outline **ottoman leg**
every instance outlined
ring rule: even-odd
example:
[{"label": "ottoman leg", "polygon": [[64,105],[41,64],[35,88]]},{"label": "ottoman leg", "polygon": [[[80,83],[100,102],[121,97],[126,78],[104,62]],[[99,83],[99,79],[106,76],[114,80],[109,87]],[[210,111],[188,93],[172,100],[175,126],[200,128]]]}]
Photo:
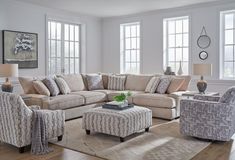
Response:
[{"label": "ottoman leg", "polygon": [[90,130],[86,130],[86,134],[89,135],[90,135]]},{"label": "ottoman leg", "polygon": [[126,140],[122,137],[120,137],[120,142],[124,142]]},{"label": "ottoman leg", "polygon": [[147,128],[145,128],[145,132],[149,132],[149,127]]}]

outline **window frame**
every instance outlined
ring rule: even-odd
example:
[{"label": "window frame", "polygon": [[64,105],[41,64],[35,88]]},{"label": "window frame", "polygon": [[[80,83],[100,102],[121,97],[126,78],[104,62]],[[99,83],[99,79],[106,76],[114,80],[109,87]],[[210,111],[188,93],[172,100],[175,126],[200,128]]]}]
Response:
[{"label": "window frame", "polygon": [[[183,62],[187,62],[188,64],[188,73],[183,73],[183,75],[189,75],[192,73],[191,68],[192,70],[191,63],[192,65],[191,54],[191,22],[190,15],[183,15],[181,16],[171,17],[167,17],[163,18],[163,54],[163,69],[165,72],[166,67],[169,66],[169,61],[168,57],[169,53],[168,49],[172,48],[175,49],[175,53],[174,53],[176,56],[176,48],[181,48],[182,50],[185,48],[188,48],[188,61],[183,61],[183,59],[181,60],[182,64]],[[176,33],[176,32],[171,34],[171,33],[168,32],[168,25],[169,21],[173,20],[175,21],[180,20],[184,21],[182,20],[187,19],[188,21],[188,32]],[[182,38],[182,46],[178,47],[176,45],[176,36],[177,34],[181,34],[182,36],[185,34],[188,34],[188,46],[186,47],[183,44],[183,37]],[[169,47],[168,43],[169,41],[169,35],[175,35],[175,46],[173,47]],[[178,70],[178,68],[175,68],[175,74],[177,74]],[[174,63],[178,63],[181,61],[176,61],[176,57]],[[183,51],[182,52],[182,59],[183,57]],[[176,30],[176,24],[175,26],[175,32]],[[182,26],[182,31],[183,29],[183,24]]]},{"label": "window frame", "polygon": [[[221,80],[235,80],[235,9],[230,10],[220,11],[220,57],[220,71],[219,75]],[[233,73],[231,78],[229,77],[225,77],[224,72],[225,62],[232,62],[233,64]],[[231,46],[229,45],[233,46],[233,59],[230,61],[225,61],[225,46]],[[233,15],[233,28],[230,29],[226,29],[225,26],[225,16],[226,14],[230,14],[232,13]],[[233,43],[231,44],[225,44],[225,31],[228,30],[232,30],[233,32]]]},{"label": "window frame", "polygon": [[[139,21],[134,21],[136,22],[121,23],[119,27],[120,31],[119,33],[120,35],[120,40],[119,38],[120,46],[120,68],[120,73],[123,74],[131,73],[132,74],[138,74],[142,73],[142,54],[141,35],[141,22]],[[135,63],[137,67],[138,64],[139,66],[139,70],[136,72],[135,73],[131,72],[126,72],[125,65],[127,62],[125,58],[125,52],[128,50],[129,50],[131,55],[131,52],[132,50],[139,51],[139,61],[129,61],[130,64]],[[126,37],[125,34],[125,27],[130,27],[134,25],[138,25],[139,27],[139,37],[137,32],[137,35],[133,37],[130,35],[130,37]],[[130,48],[130,49],[126,49],[126,39],[130,38],[130,44],[132,38],[136,38],[136,46],[138,46],[137,42],[139,38],[139,48],[136,47],[135,49]],[[130,34],[131,34],[131,30],[130,29]],[[123,50],[122,48],[123,46]],[[122,43],[124,44],[121,44]],[[137,60],[137,57],[136,58]]]}]

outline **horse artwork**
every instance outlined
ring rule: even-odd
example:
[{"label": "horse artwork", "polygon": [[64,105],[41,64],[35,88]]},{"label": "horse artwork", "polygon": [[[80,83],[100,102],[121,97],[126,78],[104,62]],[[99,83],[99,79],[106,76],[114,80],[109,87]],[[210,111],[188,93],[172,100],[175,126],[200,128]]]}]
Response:
[{"label": "horse artwork", "polygon": [[20,69],[21,68],[38,68],[38,35],[35,33],[20,32],[16,31],[3,30],[3,63],[18,64]]}]

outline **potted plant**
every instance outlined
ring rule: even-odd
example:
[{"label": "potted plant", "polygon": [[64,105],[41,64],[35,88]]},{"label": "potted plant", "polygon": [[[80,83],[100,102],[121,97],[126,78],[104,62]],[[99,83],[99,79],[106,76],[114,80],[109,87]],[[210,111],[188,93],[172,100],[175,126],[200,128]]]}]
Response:
[{"label": "potted plant", "polygon": [[128,106],[128,97],[130,97],[132,95],[130,91],[126,92],[128,93],[120,93],[119,95],[115,96],[114,96],[113,100],[125,106]]}]

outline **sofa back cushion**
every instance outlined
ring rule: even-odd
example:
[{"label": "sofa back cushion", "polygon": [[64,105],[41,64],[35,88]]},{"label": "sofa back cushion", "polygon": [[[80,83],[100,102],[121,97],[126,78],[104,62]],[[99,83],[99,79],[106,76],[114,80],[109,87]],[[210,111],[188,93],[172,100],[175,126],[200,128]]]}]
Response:
[{"label": "sofa back cushion", "polygon": [[222,103],[235,104],[235,86],[231,87],[223,94],[219,100],[220,103]]},{"label": "sofa back cushion", "polygon": [[111,90],[125,90],[125,85],[126,77],[124,76],[109,76],[108,81],[108,89]]},{"label": "sofa back cushion", "polygon": [[40,80],[34,80],[33,83],[33,85],[36,91],[41,95],[43,95],[50,96],[50,92],[43,82]]},{"label": "sofa back cushion", "polygon": [[90,74],[86,75],[86,78],[88,90],[91,90],[89,91],[93,90],[104,89],[103,83],[102,76],[97,74],[91,74],[89,75]]},{"label": "sofa back cushion", "polygon": [[60,92],[60,91],[54,79],[50,77],[48,77],[42,80],[42,81],[48,89],[50,91],[50,95],[53,96],[57,96]]},{"label": "sofa back cushion", "polygon": [[155,93],[155,92],[160,81],[160,77],[155,77],[155,76],[151,78],[146,87],[145,92],[148,93]]},{"label": "sofa back cushion", "polygon": [[85,90],[86,90],[86,88],[82,77],[81,74],[69,74],[67,75],[59,75],[59,77],[61,77],[65,80],[69,87],[72,92],[80,91]]},{"label": "sofa back cushion", "polygon": [[35,80],[31,77],[18,77],[18,79],[23,89],[25,94],[36,94],[37,92],[35,89],[33,85],[33,80]]},{"label": "sofa back cushion", "polygon": [[153,76],[151,75],[134,75],[128,74],[130,75],[127,75],[125,87],[126,90],[139,91],[145,91],[147,85],[150,80]]}]

